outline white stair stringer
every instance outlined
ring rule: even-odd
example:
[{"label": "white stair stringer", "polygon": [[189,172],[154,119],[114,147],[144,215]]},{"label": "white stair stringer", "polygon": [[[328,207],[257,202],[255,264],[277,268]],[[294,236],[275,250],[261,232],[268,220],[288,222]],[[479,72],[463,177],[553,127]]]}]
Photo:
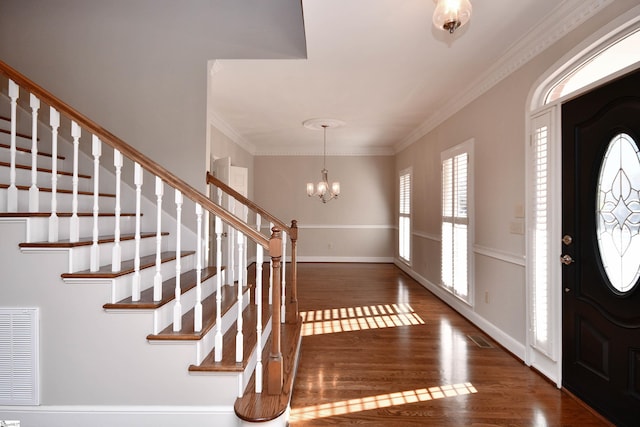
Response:
[{"label": "white stair stringer", "polygon": [[[269,319],[264,326],[261,337],[262,348],[259,348],[255,345],[248,360],[247,365],[243,371],[241,387],[240,389],[244,391],[249,383],[251,376],[255,370],[257,363],[257,357],[258,351],[262,352],[264,348],[267,343],[268,338],[271,333],[272,327],[272,317],[269,317]],[[267,360],[263,360],[263,369],[265,368]]]},{"label": "white stair stringer", "polygon": [[[173,302],[165,304],[153,310],[153,334],[158,334],[167,327],[173,323]],[[181,299],[181,303],[183,307],[183,313],[193,308],[195,304],[196,294],[196,288],[194,287],[182,295]],[[216,276],[214,275],[201,284],[202,288],[202,300],[204,300],[215,292]]]},{"label": "white stair stringer", "polygon": [[[215,336],[217,332],[216,325],[215,325],[196,343],[196,350],[195,365],[199,365],[214,348],[215,340]],[[236,301],[231,308],[228,309],[223,315],[221,319],[221,328],[223,336],[236,321],[238,301]],[[249,298],[246,296],[249,292],[248,288],[244,293],[243,304],[242,308],[243,310],[247,307]]]}]

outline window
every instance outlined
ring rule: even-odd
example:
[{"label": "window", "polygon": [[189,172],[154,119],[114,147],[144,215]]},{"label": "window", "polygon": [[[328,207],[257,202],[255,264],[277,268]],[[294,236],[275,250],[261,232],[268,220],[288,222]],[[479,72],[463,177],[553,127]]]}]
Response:
[{"label": "window", "polygon": [[592,55],[585,60],[573,70],[555,84],[548,92],[544,103],[547,104],[589,85],[594,82],[608,76],[633,64],[640,61],[640,49],[637,48],[640,44],[640,30],[637,30],[617,40],[613,43]]},{"label": "window", "polygon": [[531,220],[530,237],[531,250],[533,254],[531,262],[531,323],[532,345],[539,350],[553,359],[552,332],[550,328],[552,312],[550,308],[551,303],[550,274],[549,260],[551,256],[549,247],[551,191],[550,184],[550,151],[551,139],[550,135],[551,121],[551,109],[533,119],[532,124],[531,153],[531,207],[530,216]]},{"label": "window", "polygon": [[410,262],[411,258],[411,174],[412,176],[411,169],[406,169],[401,171],[399,181],[399,236],[398,249],[400,259],[408,263]]},{"label": "window", "polygon": [[442,153],[441,159],[442,163],[442,262],[441,275],[442,285],[455,295],[467,302],[471,302],[470,293],[470,252],[472,235],[471,222],[472,193],[471,189],[472,165],[472,155],[473,141],[470,140]]}]

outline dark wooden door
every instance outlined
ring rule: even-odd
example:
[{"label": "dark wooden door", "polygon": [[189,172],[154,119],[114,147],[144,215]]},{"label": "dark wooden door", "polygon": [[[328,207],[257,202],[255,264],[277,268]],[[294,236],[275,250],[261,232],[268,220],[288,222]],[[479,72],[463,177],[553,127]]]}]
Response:
[{"label": "dark wooden door", "polygon": [[563,217],[562,222],[564,238],[562,244],[563,264],[563,386],[619,426],[640,426],[640,288],[638,277],[640,262],[640,157],[637,152],[640,141],[640,70],[588,92],[562,106]]}]

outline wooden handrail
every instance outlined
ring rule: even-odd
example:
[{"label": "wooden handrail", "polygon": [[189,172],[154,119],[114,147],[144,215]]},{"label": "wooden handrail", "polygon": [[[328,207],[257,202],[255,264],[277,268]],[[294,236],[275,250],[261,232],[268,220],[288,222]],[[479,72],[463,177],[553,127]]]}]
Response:
[{"label": "wooden handrail", "polygon": [[223,221],[240,230],[254,241],[269,250],[269,239],[247,225],[241,220],[212,201],[178,177],[131,146],[82,114],[2,61],[0,61],[0,73],[12,80],[21,87],[27,90],[45,103],[62,113],[68,118],[74,121],[80,126],[94,134],[102,141],[121,152],[124,156],[139,164],[146,170],[155,175],[174,188],[178,190],[186,197],[199,204],[205,209],[215,214]]},{"label": "wooden handrail", "polygon": [[215,185],[234,198],[251,209],[257,212],[263,217],[267,219],[279,228],[287,233],[287,235],[291,235],[291,228],[284,223],[279,219],[257,204],[244,196],[214,176],[209,172],[206,173],[206,180],[207,184]]}]

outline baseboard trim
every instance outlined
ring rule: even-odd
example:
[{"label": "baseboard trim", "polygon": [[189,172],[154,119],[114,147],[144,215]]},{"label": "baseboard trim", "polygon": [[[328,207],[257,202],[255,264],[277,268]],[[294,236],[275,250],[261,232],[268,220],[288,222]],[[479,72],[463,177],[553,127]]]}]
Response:
[{"label": "baseboard trim", "polygon": [[315,262],[322,263],[394,263],[394,257],[350,257],[328,256],[298,256],[297,259],[298,262],[302,262],[311,263]]},{"label": "baseboard trim", "polygon": [[238,424],[232,405],[226,406],[135,406],[71,405],[49,406],[41,406],[6,406],[0,407],[0,419],[20,420],[23,425],[34,425],[52,427],[83,427],[89,425],[116,425],[120,427],[134,427],[142,425],[150,425],[161,427],[172,427],[178,425],[185,425],[197,427],[226,426],[234,426]]},{"label": "baseboard trim", "polygon": [[406,273],[428,290],[471,322],[487,334],[494,340],[510,352],[516,357],[524,361],[525,351],[525,346],[507,334],[477,313],[468,305],[446,291],[439,286],[431,282],[413,270],[408,266],[398,260],[394,260],[395,265]]}]

